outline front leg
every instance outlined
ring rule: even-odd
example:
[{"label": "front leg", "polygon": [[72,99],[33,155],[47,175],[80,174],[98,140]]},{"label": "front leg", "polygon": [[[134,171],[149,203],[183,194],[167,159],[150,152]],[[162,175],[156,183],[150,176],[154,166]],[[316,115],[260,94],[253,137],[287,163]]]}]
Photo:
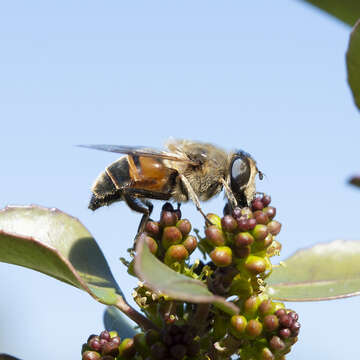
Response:
[{"label": "front leg", "polygon": [[235,209],[237,206],[238,208],[238,203],[230,187],[226,181],[225,179],[221,178],[221,183],[223,184],[226,196],[231,205],[232,209]]},{"label": "front leg", "polygon": [[202,215],[207,223],[211,225],[212,225],[211,221],[207,218],[204,212],[202,211],[198,197],[192,187],[188,179],[182,174],[180,174],[180,179],[185,187],[191,200],[192,200],[195,205],[197,209]]}]

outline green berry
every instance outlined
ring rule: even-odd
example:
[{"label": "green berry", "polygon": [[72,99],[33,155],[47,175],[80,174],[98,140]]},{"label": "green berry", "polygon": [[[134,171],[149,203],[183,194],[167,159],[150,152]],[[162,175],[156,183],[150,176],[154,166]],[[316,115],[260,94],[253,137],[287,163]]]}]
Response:
[{"label": "green berry", "polygon": [[[217,228],[221,229],[221,219],[218,215],[210,213],[206,215],[206,218],[210,221],[213,226],[214,224]],[[212,226],[210,225],[209,225],[206,221],[206,226]]]},{"label": "green berry", "polygon": [[259,242],[264,240],[269,233],[269,231],[266,225],[261,224],[257,224],[253,230],[251,232],[252,236],[254,237],[255,241]]},{"label": "green berry", "polygon": [[119,351],[119,355],[127,359],[132,358],[136,353],[135,345],[134,344],[134,340],[131,338],[125,338],[121,343],[119,347],[118,346]]},{"label": "green berry", "polygon": [[223,267],[228,266],[232,263],[232,249],[226,246],[219,246],[221,247],[217,247],[210,253],[210,257],[215,265],[219,267]]},{"label": "green berry", "polygon": [[262,300],[259,296],[255,295],[251,295],[244,303],[244,312],[247,318],[252,318],[257,316],[257,312]]},{"label": "green berry", "polygon": [[260,257],[252,255],[251,255],[246,259],[245,263],[245,267],[248,271],[254,275],[260,274],[266,270],[266,263],[264,259]]},{"label": "green berry", "polygon": [[261,350],[261,351],[259,360],[275,360],[275,356],[274,355],[269,348],[266,347]]},{"label": "green berry", "polygon": [[230,322],[231,328],[231,332],[235,337],[240,338],[244,334],[247,324],[247,320],[244,316],[240,315],[235,315],[231,317]]},{"label": "green berry", "polygon": [[113,338],[118,336],[118,335],[117,331],[113,330],[114,331],[109,331],[110,338]]}]

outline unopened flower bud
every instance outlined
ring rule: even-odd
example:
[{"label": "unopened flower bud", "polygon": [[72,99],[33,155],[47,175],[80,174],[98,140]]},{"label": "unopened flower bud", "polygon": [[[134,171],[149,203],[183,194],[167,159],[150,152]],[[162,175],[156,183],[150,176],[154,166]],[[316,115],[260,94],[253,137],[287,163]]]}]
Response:
[{"label": "unopened flower bud", "polygon": [[251,273],[255,275],[259,274],[265,271],[266,269],[266,263],[264,259],[260,257],[252,255],[251,255],[246,259],[245,264],[245,268]]},{"label": "unopened flower bud", "polygon": [[216,266],[221,267],[229,266],[232,262],[232,249],[226,246],[220,246],[222,247],[217,247],[210,253],[210,257]]},{"label": "unopened flower bud", "polygon": [[164,228],[162,236],[162,244],[165,249],[166,249],[172,245],[174,245],[179,244],[182,240],[182,235],[180,231],[177,227],[173,226],[169,226]]},{"label": "unopened flower bud", "polygon": [[128,358],[127,359],[134,357],[136,353],[135,345],[134,344],[134,340],[131,338],[127,338],[123,340],[118,348],[119,350],[119,355],[124,358]]},{"label": "unopened flower bud", "polygon": [[291,336],[291,332],[289,328],[284,328],[279,330],[279,334],[280,338],[285,339],[289,338]]},{"label": "unopened flower bud", "polygon": [[162,211],[161,213],[160,220],[160,224],[162,227],[173,226],[175,225],[178,219],[177,218],[176,214],[172,211]]},{"label": "unopened flower bud", "polygon": [[[210,213],[211,214],[207,214],[206,217],[211,223],[211,224],[216,226],[217,228],[221,229],[221,219],[218,215]],[[210,226],[210,224],[206,224],[206,226]]]},{"label": "unopened flower bud", "polygon": [[266,330],[271,332],[277,330],[279,326],[279,320],[276,315],[266,315],[263,320],[263,323],[264,327]]},{"label": "unopened flower bud", "polygon": [[108,342],[104,344],[102,348],[102,355],[110,355],[115,357],[118,356],[119,352],[119,344],[118,344],[114,342]]},{"label": "unopened flower bud", "polygon": [[173,358],[177,360],[182,360],[186,354],[187,350],[186,346],[185,346],[181,344],[177,344],[173,346],[172,346],[169,351]]},{"label": "unopened flower bud", "polygon": [[258,210],[262,210],[264,207],[264,205],[261,198],[257,197],[259,198],[256,198],[252,201],[251,206],[252,210],[254,211]]},{"label": "unopened flower bud", "polygon": [[225,238],[223,232],[215,225],[211,225],[206,228],[205,233],[207,241],[214,246],[221,246],[225,244]]},{"label": "unopened flower bud", "polygon": [[180,244],[176,245],[173,245],[168,248],[165,254],[165,257],[164,262],[169,265],[173,263],[174,262],[181,262],[188,258],[189,254],[184,245]]},{"label": "unopened flower bud", "polygon": [[275,358],[274,354],[273,354],[269,348],[266,347],[262,349],[260,355],[260,360],[274,360]]},{"label": "unopened flower bud", "polygon": [[240,247],[235,247],[233,250],[235,257],[242,259],[248,257],[250,255],[251,251],[251,250],[250,246],[244,246]]},{"label": "unopened flower bud", "polygon": [[260,321],[255,319],[251,319],[248,323],[246,327],[246,334],[252,338],[258,337],[262,332],[263,326]]},{"label": "unopened flower bud", "polygon": [[167,350],[164,344],[160,342],[156,342],[156,343],[152,345],[150,350],[152,355],[154,359],[158,359],[160,360],[165,359],[165,358],[167,351]]},{"label": "unopened flower bud", "polygon": [[192,227],[190,221],[186,219],[181,219],[183,220],[179,220],[176,224],[176,227],[179,229],[183,236],[185,236],[189,234],[191,230]]},{"label": "unopened flower bud", "polygon": [[236,247],[241,247],[245,246],[250,245],[254,242],[254,237],[248,232],[240,232],[235,235],[233,240]]},{"label": "unopened flower bud", "polygon": [[159,341],[160,337],[160,336],[159,332],[153,329],[149,329],[151,330],[146,331],[145,336],[145,340],[147,345],[150,346]]},{"label": "unopened flower bud", "polygon": [[261,299],[260,297],[256,295],[251,295],[244,303],[244,312],[247,317],[256,317],[259,306],[261,303]]},{"label": "unopened flower bud", "polygon": [[247,324],[247,320],[244,316],[240,315],[235,315],[231,317],[230,321],[231,329],[231,333],[237,338],[242,338],[240,337],[244,334]]},{"label": "unopened flower bud", "polygon": [[255,226],[255,227],[251,232],[255,240],[256,241],[260,242],[264,240],[269,233],[269,231],[266,225],[260,224],[259,224]]},{"label": "unopened flower bud", "polygon": [[156,254],[158,249],[158,245],[156,241],[156,240],[149,236],[146,236],[145,239],[145,241],[149,248],[151,253],[155,255]]},{"label": "unopened flower bud", "polygon": [[259,307],[259,313],[262,317],[263,316],[269,315],[274,313],[275,309],[274,303],[269,299],[263,300]]},{"label": "unopened flower bud", "polygon": [[228,232],[232,232],[236,230],[237,226],[237,222],[236,222],[235,218],[229,215],[225,215],[221,220],[222,227],[224,231]]},{"label": "unopened flower bud", "polygon": [[276,235],[280,232],[281,228],[281,223],[278,222],[274,220],[271,220],[267,225],[268,230],[272,235]]},{"label": "unopened flower bud", "polygon": [[266,214],[270,221],[271,220],[276,216],[276,208],[269,206],[270,207],[265,207],[262,211]]},{"label": "unopened flower bud", "polygon": [[98,360],[102,357],[101,356],[98,352],[94,351],[85,351],[82,355],[82,360]]},{"label": "unopened flower bud", "polygon": [[278,336],[274,336],[270,339],[269,344],[271,349],[276,351],[283,350],[285,347],[285,343]]},{"label": "unopened flower bud", "polygon": [[186,354],[190,357],[196,356],[200,351],[201,345],[200,347],[200,343],[198,341],[192,340],[187,346],[187,350]]},{"label": "unopened flower bud", "polygon": [[189,235],[185,238],[185,239],[182,244],[187,250],[190,255],[196,248],[197,246],[197,240],[195,236]]},{"label": "unopened flower bud", "polygon": [[264,207],[268,206],[271,202],[271,198],[270,195],[267,195],[265,193],[261,199],[262,202]]},{"label": "unopened flower bud", "polygon": [[148,221],[146,224],[145,229],[146,233],[150,236],[152,236],[156,237],[160,234],[160,230],[159,223],[154,221]]},{"label": "unopened flower bud", "polygon": [[269,219],[267,215],[263,212],[264,211],[258,210],[254,212],[254,217],[256,220],[257,224],[262,224],[266,225],[269,221]]}]

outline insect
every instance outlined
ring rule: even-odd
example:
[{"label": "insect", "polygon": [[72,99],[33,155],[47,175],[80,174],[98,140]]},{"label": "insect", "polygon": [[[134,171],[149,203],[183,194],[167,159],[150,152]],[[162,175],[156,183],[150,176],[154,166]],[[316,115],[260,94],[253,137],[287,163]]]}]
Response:
[{"label": "insect", "polygon": [[169,140],[166,145],[167,150],[162,151],[140,147],[135,147],[112,145],[79,145],[83,147],[123,154],[126,154],[105,168],[95,181],[91,189],[92,195],[89,205],[90,210],[94,210],[117,201],[124,201],[131,209],[143,214],[139,229],[146,223],[152,211],[153,206],[149,199],[172,200],[179,204],[190,200],[195,204],[198,211],[207,219],[200,205],[200,201],[205,201],[220,193],[223,188],[231,208],[248,206],[256,193],[255,183],[256,175],[262,180],[262,173],[258,170],[255,160],[247,153],[243,151],[237,151],[229,153],[211,144],[185,140]]}]

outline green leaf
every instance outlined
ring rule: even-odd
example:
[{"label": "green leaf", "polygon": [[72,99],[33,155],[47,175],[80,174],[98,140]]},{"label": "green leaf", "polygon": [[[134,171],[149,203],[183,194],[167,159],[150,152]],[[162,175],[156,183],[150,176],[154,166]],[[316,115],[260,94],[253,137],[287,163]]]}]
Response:
[{"label": "green leaf", "polygon": [[171,269],[163,263],[158,260],[150,251],[145,242],[143,237],[140,237],[137,242],[134,270],[138,277],[151,289],[157,293],[164,294],[173,299],[194,303],[212,303],[225,312],[232,315],[236,314],[240,311],[237,306],[222,297],[212,294],[202,282],[179,273]]},{"label": "green leaf", "polygon": [[352,31],[346,56],[348,82],[352,91],[353,97],[356,105],[360,110],[360,21],[358,21]]},{"label": "green leaf", "polygon": [[360,17],[360,2],[357,0],[304,0],[309,3],[319,8],[351,26],[353,26]]},{"label": "green leaf", "polygon": [[136,333],[133,326],[129,322],[124,316],[121,311],[116,308],[112,306],[108,306],[104,313],[103,320],[106,330],[111,331],[116,330],[121,339],[128,338],[132,338]]},{"label": "green leaf", "polygon": [[5,354],[0,354],[0,360],[19,360],[19,359],[9,355]]},{"label": "green leaf", "polygon": [[348,183],[354,186],[359,188],[360,186],[360,176],[358,175],[351,177],[348,181]]},{"label": "green leaf", "polygon": [[276,266],[266,282],[270,286],[267,290],[268,294],[274,299],[285,301],[313,301],[343,298],[358,295],[360,295],[360,241],[346,241],[339,240],[328,243],[316,245],[308,249],[301,250],[296,253],[285,261],[283,266]]},{"label": "green leaf", "polygon": [[112,306],[117,303],[122,294],[97,243],[85,227],[76,219],[56,209],[50,209],[37,206],[11,206],[0,211],[0,261],[26,267],[43,273],[74,286],[87,292],[98,301]]}]

